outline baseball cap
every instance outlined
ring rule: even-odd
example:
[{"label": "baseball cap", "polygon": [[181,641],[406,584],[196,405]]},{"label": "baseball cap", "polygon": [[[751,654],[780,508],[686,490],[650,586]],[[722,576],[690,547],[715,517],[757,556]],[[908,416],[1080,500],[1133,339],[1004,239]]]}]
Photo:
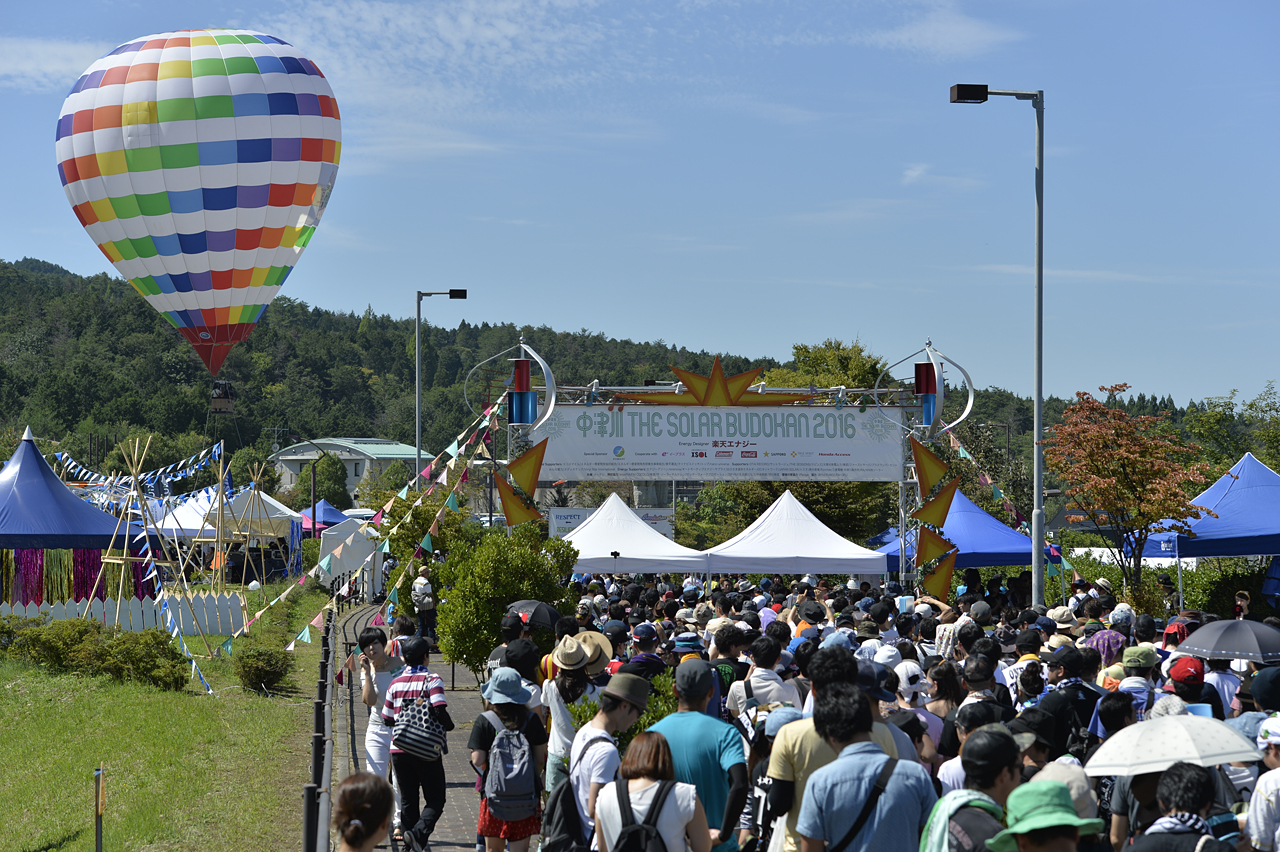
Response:
[{"label": "baseball cap", "polygon": [[797,708],[785,706],[772,710],[767,717],[765,725],[765,733],[767,737],[773,738],[784,725],[803,718],[803,712]]},{"label": "baseball cap", "polygon": [[985,621],[989,623],[991,616],[991,606],[984,601],[977,601],[970,608],[969,614],[973,619],[981,624]]},{"label": "baseball cap", "polygon": [[714,617],[714,608],[708,603],[703,602],[697,605],[694,609],[694,619],[700,625],[707,625]]},{"label": "baseball cap", "polygon": [[1046,711],[1037,707],[1026,708],[1018,717],[1008,723],[1009,730],[1015,735],[1015,740],[1018,733],[1029,733],[1033,735],[1035,743],[1047,747],[1052,746],[1056,724],[1053,716]]},{"label": "baseball cap", "polygon": [[702,643],[697,633],[688,632],[678,634],[675,638],[675,651],[686,653],[693,652],[700,652],[704,649]]},{"label": "baseball cap", "polygon": [[684,607],[678,610],[675,616],[675,620],[682,623],[695,621],[693,608]]},{"label": "baseball cap", "polygon": [[1025,629],[1017,634],[1014,644],[1020,654],[1031,653],[1038,653],[1043,643],[1039,631],[1035,629]]},{"label": "baseball cap", "polygon": [[987,725],[994,724],[999,725],[1001,729],[1007,731],[1000,723],[1002,716],[1000,706],[996,701],[976,701],[963,706],[957,712],[955,720],[956,725],[968,731],[973,732]]},{"label": "baseball cap", "polygon": [[899,692],[905,695],[914,696],[926,688],[926,678],[924,670],[917,661],[905,660],[893,668],[899,679]]},{"label": "baseball cap", "polygon": [[822,640],[819,647],[821,648],[836,647],[841,647],[851,651],[853,650],[853,646],[848,634],[843,631],[834,631]]},{"label": "baseball cap", "polygon": [[1130,646],[1124,650],[1122,658],[1122,665],[1126,667],[1141,668],[1151,668],[1158,664],[1158,657],[1154,649],[1146,646]]},{"label": "baseball cap", "polygon": [[603,633],[616,643],[624,641],[629,633],[627,626],[623,621],[617,620],[609,620],[604,625],[602,629]]},{"label": "baseball cap", "polygon": [[633,638],[640,641],[655,640],[659,637],[656,627],[651,623],[647,622],[643,622],[636,625],[632,633]]},{"label": "baseball cap", "polygon": [[970,683],[985,683],[991,681],[994,677],[994,666],[986,657],[979,655],[971,655],[965,661],[963,673],[964,680]]},{"label": "baseball cap", "polygon": [[[960,750],[961,765],[967,776],[984,776],[989,770],[1003,768],[1020,763],[1020,756],[1023,749],[1010,731],[998,722],[998,711],[989,709],[983,705],[994,705],[994,702],[983,701],[967,705],[957,714],[956,724],[970,732]],[[978,721],[979,717],[985,719],[994,712],[997,721]],[[976,725],[970,729],[969,724]]]},{"label": "baseball cap", "polygon": [[500,623],[501,629],[505,630],[523,628],[525,623],[518,614],[510,614],[503,617]]},{"label": "baseball cap", "polygon": [[836,616],[835,627],[850,626],[856,626],[857,620],[853,614],[847,611],[845,611]]},{"label": "baseball cap", "polygon": [[900,652],[893,645],[884,645],[876,651],[874,657],[874,662],[882,665],[890,669],[895,669],[903,660]]},{"label": "baseball cap", "polygon": [[883,601],[880,601],[871,606],[868,612],[869,617],[875,622],[879,624],[893,617],[894,611],[892,607]]},{"label": "baseball cap", "polygon": [[1056,634],[1058,627],[1057,623],[1054,619],[1047,616],[1040,616],[1035,619],[1035,627],[1050,635]]},{"label": "baseball cap", "polygon": [[883,664],[873,662],[858,665],[858,671],[856,684],[859,689],[870,697],[881,701],[896,702],[896,696],[883,687],[890,671]]},{"label": "baseball cap", "polygon": [[1031,625],[1035,624],[1038,617],[1036,611],[1029,609],[1024,609],[1009,623],[1013,626],[1024,625]]},{"label": "baseball cap", "polygon": [[1132,624],[1135,616],[1133,609],[1126,603],[1119,603],[1111,613],[1109,617],[1109,623],[1113,626],[1122,626]]},{"label": "baseball cap", "polygon": [[1258,709],[1266,711],[1275,711],[1280,710],[1280,668],[1268,667],[1260,671],[1247,683],[1254,702]]},{"label": "baseball cap", "polygon": [[695,698],[699,698],[711,692],[713,674],[711,666],[705,661],[698,658],[681,662],[675,672],[675,685],[680,694]]},{"label": "baseball cap", "polygon": [[[1183,656],[1176,659],[1170,669],[1170,680],[1179,682],[1194,686],[1203,686],[1205,674],[1205,664],[1195,657]],[[1165,686],[1166,691],[1173,691],[1172,682]]]},{"label": "baseball cap", "polygon": [[1060,665],[1073,674],[1078,675],[1083,666],[1083,654],[1073,645],[1067,645],[1054,650],[1047,650],[1040,653],[1040,659],[1050,665]]},{"label": "baseball cap", "polygon": [[1272,744],[1280,745],[1280,713],[1273,713],[1264,719],[1258,729],[1256,737],[1256,743],[1259,749],[1263,749]]}]

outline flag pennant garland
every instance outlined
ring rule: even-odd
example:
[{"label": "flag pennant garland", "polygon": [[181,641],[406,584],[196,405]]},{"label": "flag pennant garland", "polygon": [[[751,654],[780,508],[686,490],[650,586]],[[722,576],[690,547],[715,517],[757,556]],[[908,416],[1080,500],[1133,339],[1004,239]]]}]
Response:
[{"label": "flag pennant garland", "polygon": [[940,536],[928,528],[921,528],[919,532],[919,538],[917,543],[915,564],[917,568],[925,565],[941,557],[955,549],[955,545]]},{"label": "flag pennant garland", "polygon": [[513,527],[526,522],[536,520],[542,517],[541,513],[525,504],[524,500],[519,497],[503,477],[495,476],[494,481],[500,496],[502,508],[508,526]]},{"label": "flag pennant garland", "polygon": [[459,505],[455,494],[451,493],[445,502],[444,506],[454,511],[460,511]]},{"label": "flag pennant garland", "polygon": [[230,658],[233,654],[233,639],[230,637],[222,643],[220,647],[223,653]]},{"label": "flag pennant garland", "polygon": [[429,528],[428,533],[432,535],[439,535],[439,521],[438,516],[433,522]]},{"label": "flag pennant garland", "polygon": [[925,524],[938,528],[943,527],[959,484],[959,476],[943,487],[937,495],[910,515]]},{"label": "flag pennant garland", "polygon": [[528,496],[533,496],[537,486],[538,478],[547,447],[549,439],[545,439],[508,464],[507,470],[513,482]]},{"label": "flag pennant garland", "polygon": [[407,484],[395,495],[400,499],[408,500],[407,499],[409,491],[409,487]]},{"label": "flag pennant garland", "polygon": [[301,641],[310,644],[312,641],[310,633],[310,625],[305,625],[300,633],[295,637],[295,641]]},{"label": "flag pennant garland", "polygon": [[323,621],[324,611],[323,608],[309,624],[319,629],[323,629]]},{"label": "flag pennant garland", "polygon": [[941,600],[945,600],[949,596],[957,553],[953,552],[944,558],[921,582],[921,586],[931,595]]},{"label": "flag pennant garland", "polygon": [[424,535],[418,546],[428,553],[433,552],[433,546],[430,531]]},{"label": "flag pennant garland", "polygon": [[295,649],[296,640],[293,640],[286,646],[285,651],[294,651]]},{"label": "flag pennant garland", "polygon": [[382,615],[381,611],[378,611],[371,622],[371,626],[384,626],[386,622]]},{"label": "flag pennant garland", "polygon": [[383,511],[379,510],[373,517],[371,520],[372,525],[376,527],[380,525],[382,521],[383,517]]},{"label": "flag pennant garland", "polygon": [[912,436],[911,441],[912,454],[922,497],[929,494],[947,473],[948,467],[941,459]]}]

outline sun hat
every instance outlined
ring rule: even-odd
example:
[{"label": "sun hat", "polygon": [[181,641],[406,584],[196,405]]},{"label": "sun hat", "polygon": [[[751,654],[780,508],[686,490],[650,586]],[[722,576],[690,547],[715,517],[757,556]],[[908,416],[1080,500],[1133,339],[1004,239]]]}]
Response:
[{"label": "sun hat", "polygon": [[826,610],[821,604],[816,601],[810,601],[806,600],[799,605],[798,610],[800,617],[806,622],[812,624],[817,624],[823,622],[826,618]]},{"label": "sun hat", "polygon": [[1096,818],[1098,814],[1098,801],[1091,782],[1082,767],[1074,764],[1053,762],[1046,765],[1035,776],[1035,781],[1054,781],[1064,783],[1068,788],[1078,817],[1086,819]]},{"label": "sun hat", "polygon": [[1016,852],[1017,846],[1015,835],[1026,834],[1039,829],[1060,826],[1075,826],[1083,836],[1097,835],[1103,828],[1103,820],[1078,817],[1069,787],[1062,782],[1033,780],[1014,789],[1008,798],[1005,809],[1008,827],[987,841],[987,847],[993,852]]},{"label": "sun hat", "polygon": [[697,605],[694,610],[694,620],[700,625],[704,626],[711,622],[715,616],[714,609],[711,604],[704,602]]},{"label": "sun hat", "polygon": [[587,664],[590,654],[587,648],[573,636],[565,636],[552,652],[552,661],[555,666],[564,670],[575,670],[581,668]]},{"label": "sun hat", "polygon": [[769,714],[765,723],[765,733],[767,737],[774,738],[780,729],[785,725],[803,718],[803,711],[797,708],[784,706],[773,710]]},{"label": "sun hat", "polygon": [[643,712],[647,707],[651,692],[651,685],[646,679],[638,675],[627,673],[620,673],[613,676],[601,692],[605,694],[632,704],[639,708]]},{"label": "sun hat", "polygon": [[1070,630],[1078,626],[1078,621],[1073,615],[1069,607],[1061,606],[1048,610],[1047,617],[1052,619],[1059,630]]},{"label": "sun hat", "polygon": [[1108,594],[1112,594],[1112,585],[1109,580],[1104,577],[1100,577],[1094,581],[1094,585]]},{"label": "sun hat", "polygon": [[1068,635],[1059,633],[1051,636],[1047,644],[1048,647],[1054,650],[1065,647],[1074,647],[1073,638]]},{"label": "sun hat", "polygon": [[875,652],[873,661],[890,669],[895,669],[903,660],[900,652],[893,645],[884,645]]},{"label": "sun hat", "polygon": [[596,676],[606,669],[613,656],[613,643],[603,634],[593,630],[579,632],[575,637],[589,653],[585,669],[586,673],[592,677]]},{"label": "sun hat", "polygon": [[482,697],[491,704],[524,704],[529,701],[532,694],[530,690],[524,687],[519,673],[513,668],[503,666],[496,669],[491,676],[489,681],[482,689]]},{"label": "sun hat", "polygon": [[713,635],[717,633],[724,627],[731,626],[735,624],[733,620],[727,617],[716,617],[707,623],[705,630]]}]

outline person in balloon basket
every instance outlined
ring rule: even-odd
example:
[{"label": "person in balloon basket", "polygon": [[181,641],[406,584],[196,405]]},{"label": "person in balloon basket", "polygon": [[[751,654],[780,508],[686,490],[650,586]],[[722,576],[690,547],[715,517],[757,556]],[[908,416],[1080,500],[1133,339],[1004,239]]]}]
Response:
[{"label": "person in balloon basket", "polygon": [[[406,847],[411,850],[425,849],[445,804],[446,782],[442,758],[429,761],[399,750],[393,742],[390,747],[391,759],[401,797],[401,826]],[[428,646],[425,640],[410,636],[400,643],[400,654],[406,665],[399,675],[388,685],[381,721],[392,728],[401,709],[423,696],[429,701],[433,715],[447,733],[456,727],[448,713],[442,678],[427,669]],[[426,807],[420,808],[420,794]]]}]

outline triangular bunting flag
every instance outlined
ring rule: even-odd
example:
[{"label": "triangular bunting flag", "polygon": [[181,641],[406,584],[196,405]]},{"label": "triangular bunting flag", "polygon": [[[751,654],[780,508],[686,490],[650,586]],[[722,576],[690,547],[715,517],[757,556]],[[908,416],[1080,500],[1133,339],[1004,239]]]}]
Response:
[{"label": "triangular bunting flag", "polygon": [[415,550],[413,554],[413,559],[422,559],[422,548],[420,545],[415,547]]},{"label": "triangular bunting flag", "polygon": [[432,535],[439,535],[439,518],[437,517],[433,522],[429,528],[428,532]]},{"label": "triangular bunting flag", "polygon": [[455,439],[443,452],[449,455],[455,457],[459,454],[459,450],[458,441]]},{"label": "triangular bunting flag", "polygon": [[327,555],[321,559],[316,567],[325,571],[329,571],[330,569],[332,555],[336,555],[336,549],[334,554]]},{"label": "triangular bunting flag", "polygon": [[381,611],[377,612],[371,622],[371,626],[382,626],[386,624],[386,622],[382,615]]},{"label": "triangular bunting flag", "polygon": [[310,623],[310,625],[322,630],[324,622],[323,620],[324,614],[323,608]]},{"label": "triangular bunting flag", "polygon": [[938,495],[912,513],[911,517],[931,526],[939,528],[944,526],[949,510],[958,487],[959,476],[942,488]]},{"label": "triangular bunting flag", "polygon": [[450,493],[449,497],[446,500],[444,505],[454,511],[460,511],[458,502],[454,493]]},{"label": "triangular bunting flag", "polygon": [[306,625],[295,638],[295,641],[301,641],[307,643],[311,643],[312,641],[310,633],[310,626]]},{"label": "triangular bunting flag", "polygon": [[955,549],[953,544],[927,528],[920,528],[919,533],[919,538],[917,543],[915,564],[917,568],[927,564]]},{"label": "triangular bunting flag", "polygon": [[407,499],[409,491],[409,487],[407,484],[396,494],[399,499]]},{"label": "triangular bunting flag", "polygon": [[469,478],[469,470],[464,469],[460,477],[458,485],[460,486],[468,482]]},{"label": "triangular bunting flag", "polygon": [[931,595],[940,600],[945,600],[949,597],[953,573],[957,554],[953,553],[940,562],[930,574],[922,580],[920,585]]},{"label": "triangular bunting flag", "polygon": [[442,469],[441,473],[437,480],[438,483],[443,485],[447,484],[447,480],[448,468]]},{"label": "triangular bunting flag", "polygon": [[378,551],[385,553],[388,553],[390,549],[390,543],[389,538],[381,542],[378,547]]},{"label": "triangular bunting flag", "polygon": [[395,498],[394,496],[388,500],[386,504],[382,507],[382,511],[385,512],[390,511],[394,504]]},{"label": "triangular bunting flag", "polygon": [[914,463],[922,497],[928,495],[947,473],[948,467],[944,462],[912,436],[911,446]]},{"label": "triangular bunting flag", "polygon": [[387,600],[393,603],[398,603],[399,599],[398,592],[398,588],[393,587],[391,591],[387,596]]},{"label": "triangular bunting flag", "polygon": [[424,478],[429,478],[432,468],[434,465],[434,460],[431,463],[420,471],[420,475]]},{"label": "triangular bunting flag", "polygon": [[494,481],[500,496],[502,508],[508,526],[513,527],[526,522],[536,520],[542,517],[541,513],[527,506],[502,476],[495,476]]},{"label": "triangular bunting flag", "polygon": [[380,509],[373,517],[371,520],[371,524],[376,527],[380,525],[382,521],[383,517],[383,513]]},{"label": "triangular bunting flag", "polygon": [[339,669],[334,676],[335,683],[340,686],[345,684],[343,669]]},{"label": "triangular bunting flag", "polygon": [[299,578],[298,583],[298,585],[304,585],[307,576],[305,573]]},{"label": "triangular bunting flag", "polygon": [[230,637],[221,644],[221,649],[226,656],[231,657],[233,653],[233,646],[232,648],[233,639]]},{"label": "triangular bunting flag", "polygon": [[285,649],[287,651],[294,651],[295,649],[296,639],[287,645]]},{"label": "triangular bunting flag", "polygon": [[428,532],[422,539],[419,545],[425,552],[430,553],[433,551],[433,547],[432,543],[431,534]]},{"label": "triangular bunting flag", "polygon": [[527,496],[533,496],[537,486],[538,478],[549,439],[545,439],[508,464],[507,469],[512,479]]},{"label": "triangular bunting flag", "polygon": [[1004,495],[1000,488],[996,484],[992,483],[992,493],[993,499],[998,500],[1003,500]]}]

